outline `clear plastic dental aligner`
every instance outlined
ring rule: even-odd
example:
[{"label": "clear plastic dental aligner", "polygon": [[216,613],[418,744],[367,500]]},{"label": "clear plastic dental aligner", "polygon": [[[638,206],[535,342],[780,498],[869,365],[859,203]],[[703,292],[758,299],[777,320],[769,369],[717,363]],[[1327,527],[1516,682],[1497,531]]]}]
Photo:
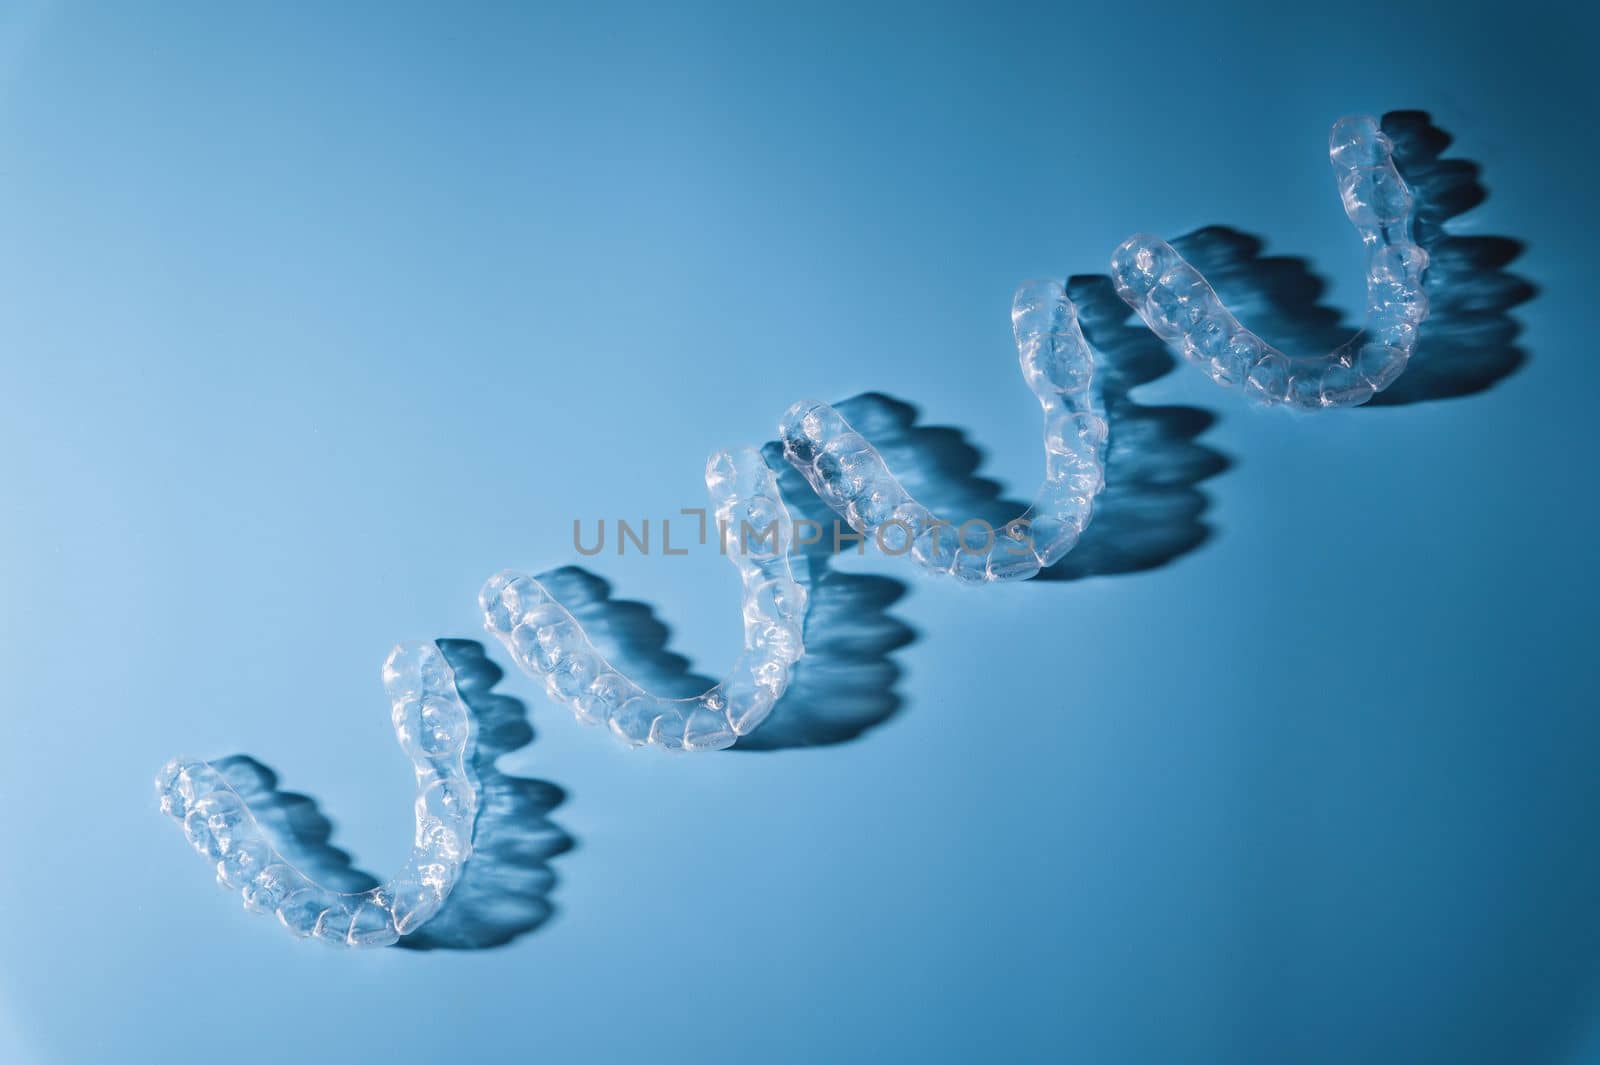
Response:
[{"label": "clear plastic dental aligner", "polygon": [[1429,256],[1411,237],[1413,198],[1392,160],[1392,144],[1372,116],[1341,118],[1331,129],[1329,154],[1346,214],[1361,236],[1367,255],[1367,316],[1364,330],[1334,352],[1318,356],[1290,356],[1266,343],[1239,323],[1221,304],[1208,282],[1167,243],[1145,233],[1134,236],[1115,249],[1110,270],[1118,292],[1154,332],[1169,342],[1180,342],[1183,355],[1223,386],[1242,386],[1248,397],[1264,405],[1282,404],[1304,409],[1359,405],[1394,382],[1407,366],[1429,306],[1422,282]]},{"label": "clear plastic dental aligner", "polygon": [[1109,430],[1093,395],[1093,354],[1078,324],[1075,308],[1060,281],[1026,281],[1015,293],[1011,315],[1022,375],[1042,406],[1044,425],[1045,479],[1028,511],[997,530],[984,521],[942,520],[910,495],[879,454],[834,408],[820,402],[800,402],[785,411],[778,427],[785,455],[821,499],[857,532],[872,539],[886,555],[907,555],[923,569],[973,583],[1028,579],[1072,550],[1092,516],[1095,497],[1104,485],[1104,457]]},{"label": "clear plastic dental aligner", "polygon": [[180,824],[196,851],[215,865],[218,884],[239,893],[247,910],[275,914],[289,933],[344,947],[383,947],[418,928],[440,910],[470,852],[478,804],[477,789],[469,773],[472,717],[456,691],[453,671],[434,642],[396,644],[383,667],[383,681],[392,703],[392,720],[398,741],[413,763],[417,784],[414,849],[402,871],[381,887],[358,893],[339,893],[319,885],[284,859],[248,806],[263,786],[259,778],[233,764],[178,759],[165,764],[155,780],[161,811]]},{"label": "clear plastic dental aligner", "polygon": [[532,575],[505,570],[488,579],[479,596],[486,630],[501,642],[519,666],[532,677],[543,678],[551,698],[568,705],[581,722],[605,725],[630,747],[651,744],[671,750],[715,750],[727,748],[759,726],[788,687],[792,665],[802,656],[806,592],[793,578],[788,556],[794,529],[774,476],[757,450],[746,448],[713,455],[707,463],[705,480],[725,553],[737,568],[743,585],[744,649],[727,678],[691,699],[670,699],[654,695],[617,671],[592,645],[579,623]]}]

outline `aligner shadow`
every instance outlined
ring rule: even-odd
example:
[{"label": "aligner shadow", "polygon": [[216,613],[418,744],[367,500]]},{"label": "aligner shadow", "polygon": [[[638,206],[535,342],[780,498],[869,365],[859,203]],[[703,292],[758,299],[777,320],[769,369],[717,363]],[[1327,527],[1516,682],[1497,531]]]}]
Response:
[{"label": "aligner shadow", "polygon": [[[731,747],[732,751],[770,751],[847,742],[889,719],[902,703],[894,689],[901,671],[888,655],[915,640],[916,632],[886,612],[904,594],[906,586],[889,578],[833,572],[827,565],[830,544],[801,547],[792,559],[796,580],[806,587],[810,597],[804,631],[807,651],[794,670],[789,687],[763,725]],[[669,698],[693,697],[713,686],[717,681],[692,669],[688,659],[667,649],[672,632],[649,603],[615,598],[609,581],[581,567],[565,566],[536,576],[578,621],[612,664],[646,689]],[[793,512],[810,516],[806,502],[816,502],[797,475],[768,449],[766,457],[778,474],[785,501]]]},{"label": "aligner shadow", "polygon": [[[527,746],[535,738],[523,702],[492,691],[503,675],[476,641],[443,638],[435,641],[454,671],[459,694],[473,716],[475,742],[470,766],[481,799],[473,837],[474,849],[444,907],[420,929],[398,941],[396,947],[418,950],[445,949],[472,950],[500,946],[540,928],[554,912],[547,898],[556,882],[548,860],[573,848],[574,840],[548,818],[566,797],[562,789],[549,782],[513,776],[496,768],[498,758]],[[275,771],[250,755],[234,755],[212,763],[224,774],[285,859],[327,889],[345,894],[366,891],[381,885],[376,876],[355,867],[350,855],[330,844],[334,826],[313,797],[281,788]]]},{"label": "aligner shadow", "polygon": [[1104,488],[1097,501],[1095,513],[1075,548],[1056,564],[1042,571],[1034,580],[1054,581],[1129,574],[1157,569],[1197,549],[1209,539],[1213,529],[1205,519],[1211,501],[1199,484],[1229,469],[1232,461],[1224,454],[1197,441],[1216,422],[1216,416],[1200,408],[1181,405],[1145,405],[1131,398],[1132,389],[1155,381],[1171,372],[1177,364],[1162,342],[1137,322],[1107,275],[1080,275],[1068,278],[1067,291],[1076,306],[1085,337],[1096,352],[1101,397],[1109,428]]},{"label": "aligner shadow", "polygon": [[[1056,564],[1035,576],[1034,581],[1057,581],[1142,572],[1162,566],[1201,546],[1212,533],[1204,518],[1210,500],[1198,484],[1230,467],[1226,456],[1196,441],[1216,420],[1200,408],[1174,405],[1146,406],[1131,398],[1131,389],[1158,379],[1174,369],[1175,361],[1158,338],[1136,323],[1106,275],[1081,275],[1066,283],[1087,339],[1095,350],[1098,387],[1110,429],[1105,488],[1096,503],[1095,515],[1075,548]],[[977,474],[985,455],[962,428],[918,424],[919,409],[906,401],[879,393],[864,393],[834,406],[883,455],[884,461],[917,500],[953,523],[978,518],[997,528],[1023,514],[1029,503],[1006,497],[1000,484]],[[800,496],[820,512],[805,514],[831,528],[836,517],[806,491]],[[797,496],[805,483],[795,476]]]},{"label": "aligner shadow", "polygon": [[1422,324],[1415,353],[1405,374],[1371,401],[1370,406],[1389,406],[1478,394],[1518,371],[1530,357],[1516,342],[1522,329],[1509,310],[1537,297],[1537,286],[1506,269],[1525,252],[1524,243],[1505,236],[1455,235],[1446,232],[1443,224],[1486,201],[1489,192],[1480,180],[1480,166],[1471,160],[1439,158],[1454,138],[1433,124],[1427,111],[1407,110],[1384,114],[1381,126],[1394,143],[1394,161],[1416,196],[1416,240],[1431,256],[1425,282],[1431,305],[1430,318]]},{"label": "aligner shadow", "polygon": [[[816,543],[796,545],[795,578],[808,589],[808,602],[804,633],[806,654],[796,665],[790,686],[765,724],[733,750],[764,751],[845,743],[890,720],[904,704],[896,688],[903,672],[891,655],[916,641],[919,632],[888,612],[909,590],[905,583],[882,575],[848,573],[834,568],[830,561],[837,552],[831,533],[834,517],[783,455],[781,443],[769,441],[762,448],[769,467],[778,471],[779,488],[793,515],[824,530]],[[858,416],[845,402],[839,408],[849,419]]]},{"label": "aligner shadow", "polygon": [[[1385,114],[1380,123],[1394,144],[1394,162],[1414,194],[1414,238],[1431,256],[1425,282],[1431,309],[1406,372],[1366,406],[1392,406],[1472,395],[1486,390],[1524,366],[1529,356],[1516,342],[1522,328],[1508,312],[1538,294],[1535,285],[1505,269],[1525,251],[1522,242],[1502,236],[1451,235],[1444,224],[1482,204],[1488,197],[1477,162],[1439,158],[1453,140],[1422,111],[1410,110]],[[1345,343],[1357,330],[1338,309],[1322,302],[1328,286],[1303,257],[1263,255],[1263,239],[1227,226],[1204,226],[1171,242],[1208,279],[1229,309],[1253,330],[1290,354],[1328,352]]]},{"label": "aligner shadow", "polygon": [[239,754],[217,760],[212,763],[240,796],[281,855],[296,868],[329,890],[344,893],[359,893],[379,886],[380,881],[371,874],[356,868],[350,855],[330,844],[334,826],[313,797],[281,788],[275,771],[252,756]]},{"label": "aligner shadow", "polygon": [[548,898],[557,880],[548,862],[575,847],[575,840],[549,818],[566,797],[564,790],[550,782],[507,774],[496,767],[497,759],[528,746],[535,736],[522,701],[492,690],[504,675],[476,640],[440,639],[436,642],[455,673],[458,692],[474,716],[475,740],[472,769],[479,793],[480,806],[473,837],[473,852],[440,912],[415,932],[398,940],[397,947],[415,950],[477,950],[502,946],[541,928],[555,912]]},{"label": "aligner shadow", "polygon": [[580,567],[567,565],[535,575],[537,580],[573,615],[599,650],[617,667],[643,688],[666,698],[691,698],[714,686],[716,680],[694,671],[688,659],[666,649],[671,639],[671,628],[657,616],[654,606],[644,602],[614,598],[611,584],[601,576]]}]

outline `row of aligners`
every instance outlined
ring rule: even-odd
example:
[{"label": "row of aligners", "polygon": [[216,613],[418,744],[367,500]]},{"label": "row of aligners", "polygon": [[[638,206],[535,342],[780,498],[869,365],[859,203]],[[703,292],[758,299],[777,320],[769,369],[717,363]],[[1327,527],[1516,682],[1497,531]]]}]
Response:
[{"label": "row of aligners", "polygon": [[[441,653],[431,644],[396,648],[385,668],[397,737],[414,762],[418,781],[414,854],[402,873],[383,887],[360,893],[329,892],[295,869],[268,842],[245,799],[257,781],[201,761],[173,760],[156,781],[162,811],[182,825],[195,850],[216,863],[218,883],[240,893],[247,909],[274,913],[292,933],[346,946],[384,945],[419,927],[442,906],[470,850],[478,798],[464,759],[472,724]],[[1018,290],[1012,316],[1023,374],[1045,412],[1046,481],[1031,510],[1004,530],[954,531],[908,495],[872,447],[826,404],[796,404],[782,423],[785,454],[822,498],[861,533],[878,535],[891,526],[887,551],[909,554],[924,567],[974,582],[1027,578],[1069,551],[1087,524],[1103,480],[1106,422],[1092,406],[1093,357],[1059,282],[1030,282]],[[1364,335],[1325,358],[1292,359],[1249,332],[1223,307],[1208,283],[1167,243],[1143,234],[1128,240],[1113,255],[1112,274],[1118,292],[1164,340],[1180,340],[1183,354],[1221,384],[1240,386],[1257,401],[1311,408],[1363,403],[1403,373],[1428,307],[1422,279],[1429,257],[1410,237],[1412,197],[1392,160],[1392,145],[1370,117],[1337,122],[1330,137],[1330,153],[1345,211],[1368,248],[1368,322]],[[695,700],[664,700],[649,694],[609,667],[565,609],[533,577],[509,572],[492,577],[480,595],[487,629],[581,719],[609,725],[626,742],[682,749],[719,749],[761,724],[788,683],[790,668],[801,655],[805,594],[789,573],[786,555],[793,529],[770,473],[754,452],[714,457],[706,473],[721,528],[780,526],[773,558],[733,556],[744,585],[745,650],[728,679]]]}]

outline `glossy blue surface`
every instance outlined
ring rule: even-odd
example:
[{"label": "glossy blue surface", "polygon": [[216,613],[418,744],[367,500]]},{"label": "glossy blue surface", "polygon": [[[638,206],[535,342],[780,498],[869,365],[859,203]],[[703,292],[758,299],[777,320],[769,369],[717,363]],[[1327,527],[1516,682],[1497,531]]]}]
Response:
[{"label": "glossy blue surface", "polygon": [[[1551,1063],[1596,1061],[1600,795],[1592,675],[1597,365],[1593,334],[1590,26],[1576,13],[1344,4],[1315,13],[1217,8],[680,12],[663,5],[559,15],[520,5],[32,5],[0,10],[0,653],[7,694],[0,758],[0,1059],[34,1063],[344,1061]],[[1100,557],[1154,569],[976,590],[926,583],[879,559],[838,564],[892,578],[839,610],[836,655],[876,637],[870,708],[899,710],[847,743],[679,759],[623,750],[513,676],[497,690],[525,701],[538,735],[500,768],[563,789],[549,819],[577,845],[552,859],[554,918],[499,949],[340,953],[301,943],[241,911],[155,809],[149,779],[168,756],[249,752],[319,803],[362,868],[386,876],[408,853],[411,785],[389,729],[377,668],[396,639],[478,636],[475,589],[495,569],[573,563],[572,519],[659,518],[703,503],[700,466],[712,448],[766,440],[789,402],[882,390],[986,452],[980,472],[1022,495],[1038,480],[1038,425],[1009,340],[1009,294],[1024,277],[1099,273],[1122,238],[1226,223],[1329,281],[1325,304],[1357,312],[1361,261],[1328,175],[1324,136],[1341,113],[1427,109],[1491,192],[1455,228],[1521,242],[1453,341],[1525,353],[1524,365],[1476,395],[1298,419],[1255,413],[1187,368],[1161,377],[1140,399],[1217,412],[1169,419],[1179,447],[1153,450]],[[697,671],[720,675],[738,646],[737,586],[724,560],[695,553],[583,560],[625,599],[648,602]]]}]

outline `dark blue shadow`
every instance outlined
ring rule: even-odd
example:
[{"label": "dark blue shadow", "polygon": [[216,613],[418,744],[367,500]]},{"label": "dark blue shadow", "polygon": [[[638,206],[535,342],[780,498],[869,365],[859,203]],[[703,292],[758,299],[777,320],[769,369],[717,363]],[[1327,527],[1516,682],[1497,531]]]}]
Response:
[{"label": "dark blue shadow", "polygon": [[[1034,580],[1055,581],[1135,573],[1159,568],[1202,545],[1212,533],[1205,517],[1210,501],[1199,484],[1230,467],[1229,459],[1196,439],[1215,423],[1214,415],[1191,406],[1140,404],[1130,392],[1169,373],[1176,363],[1160,340],[1136,321],[1105,275],[1071,277],[1067,285],[1087,337],[1097,352],[1096,372],[1110,430],[1105,489],[1098,500],[1094,519],[1073,551]],[[997,528],[1023,514],[1029,502],[1008,496],[997,481],[979,475],[985,454],[962,428],[919,424],[917,407],[899,398],[870,392],[834,405],[874,446],[909,493],[947,521],[983,520]],[[804,481],[789,470],[780,481],[792,508],[830,529],[835,518],[806,487]]]},{"label": "dark blue shadow", "polygon": [[[810,599],[805,625],[806,655],[795,668],[789,688],[762,727],[738,742],[733,751],[769,751],[847,742],[889,719],[902,703],[894,689],[901,672],[889,655],[915,640],[916,632],[887,612],[905,593],[905,585],[885,577],[842,573],[828,568],[831,545],[807,547],[793,559],[796,580],[808,588]],[[621,671],[652,692],[670,698],[695,697],[717,681],[692,669],[688,659],[669,650],[671,630],[648,603],[614,598],[609,581],[580,567],[566,566],[537,576],[582,625],[599,650]],[[800,493],[788,478],[800,479],[785,466],[779,469],[780,486],[792,511],[806,515],[809,490]]]},{"label": "dark blue shadow", "polygon": [[455,672],[458,691],[474,716],[475,742],[472,767],[479,791],[480,807],[473,838],[473,853],[442,910],[415,933],[402,938],[396,946],[416,950],[477,950],[502,946],[541,928],[554,913],[549,897],[556,880],[549,861],[575,847],[575,841],[549,817],[565,799],[565,792],[552,782],[510,775],[496,768],[497,759],[528,746],[535,737],[522,701],[492,691],[504,675],[475,640],[440,639],[436,642]]},{"label": "dark blue shadow", "polygon": [[280,788],[277,772],[251,756],[240,754],[221,759],[213,763],[239,794],[282,856],[298,869],[329,890],[349,893],[362,892],[378,886],[379,881],[370,874],[355,867],[351,856],[330,843],[335,826],[311,796]]},{"label": "dark blue shadow", "polygon": [[1106,275],[1070,277],[1066,289],[1076,305],[1085,336],[1096,351],[1100,392],[1110,432],[1103,489],[1090,524],[1069,555],[1034,578],[1037,582],[1132,574],[1160,568],[1197,549],[1209,539],[1213,529],[1205,519],[1211,500],[1199,485],[1231,467],[1229,457],[1197,440],[1217,421],[1214,414],[1186,405],[1146,405],[1132,398],[1131,391],[1169,374],[1177,364],[1164,345],[1135,318]]},{"label": "dark blue shadow", "polygon": [[[671,628],[657,616],[654,606],[644,602],[615,598],[609,581],[578,566],[565,566],[535,575],[549,591],[577,620],[601,653],[619,670],[650,692],[668,698],[690,698],[705,691],[717,681],[693,670],[688,659],[667,649],[671,639]],[[729,610],[736,608],[730,591]]]},{"label": "dark blue shadow", "polygon": [[[1522,329],[1509,311],[1537,295],[1535,285],[1506,269],[1525,251],[1523,243],[1504,236],[1451,235],[1444,224],[1482,204],[1489,196],[1476,162],[1440,158],[1452,139],[1422,111],[1394,111],[1383,116],[1382,126],[1395,145],[1394,160],[1415,196],[1414,237],[1431,255],[1426,284],[1432,310],[1420,330],[1418,345],[1404,375],[1366,406],[1393,406],[1479,394],[1514,373],[1528,361],[1528,354],[1516,343]],[[1229,309],[1259,335],[1291,354],[1318,354],[1339,347],[1358,330],[1338,308],[1322,303],[1328,286],[1305,258],[1264,255],[1262,238],[1225,226],[1207,226],[1174,240],[1173,245],[1207,277]]]},{"label": "dark blue shadow", "polygon": [[1446,232],[1443,224],[1483,203],[1488,197],[1477,162],[1439,158],[1453,140],[1422,111],[1396,111],[1385,115],[1381,124],[1394,143],[1396,164],[1416,194],[1417,210],[1415,229],[1417,240],[1431,255],[1426,281],[1431,307],[1430,317],[1422,326],[1416,351],[1406,373],[1368,406],[1388,406],[1477,394],[1518,371],[1530,357],[1517,343],[1522,327],[1508,312],[1538,295],[1535,284],[1507,270],[1523,253],[1526,245],[1507,236],[1455,235]]},{"label": "dark blue shadow", "polygon": [[[770,467],[777,471],[780,490],[793,516],[815,522],[824,532],[817,543],[796,546],[795,578],[806,586],[809,595],[804,632],[807,653],[796,665],[791,685],[764,725],[734,749],[754,752],[845,743],[890,720],[904,704],[896,688],[903,672],[891,655],[919,638],[916,630],[888,612],[909,590],[902,581],[879,575],[850,573],[834,568],[833,516],[783,456],[780,443],[768,442],[762,450]],[[838,406],[847,418],[866,417],[847,400]],[[854,545],[844,542],[841,549],[854,551]]]}]

